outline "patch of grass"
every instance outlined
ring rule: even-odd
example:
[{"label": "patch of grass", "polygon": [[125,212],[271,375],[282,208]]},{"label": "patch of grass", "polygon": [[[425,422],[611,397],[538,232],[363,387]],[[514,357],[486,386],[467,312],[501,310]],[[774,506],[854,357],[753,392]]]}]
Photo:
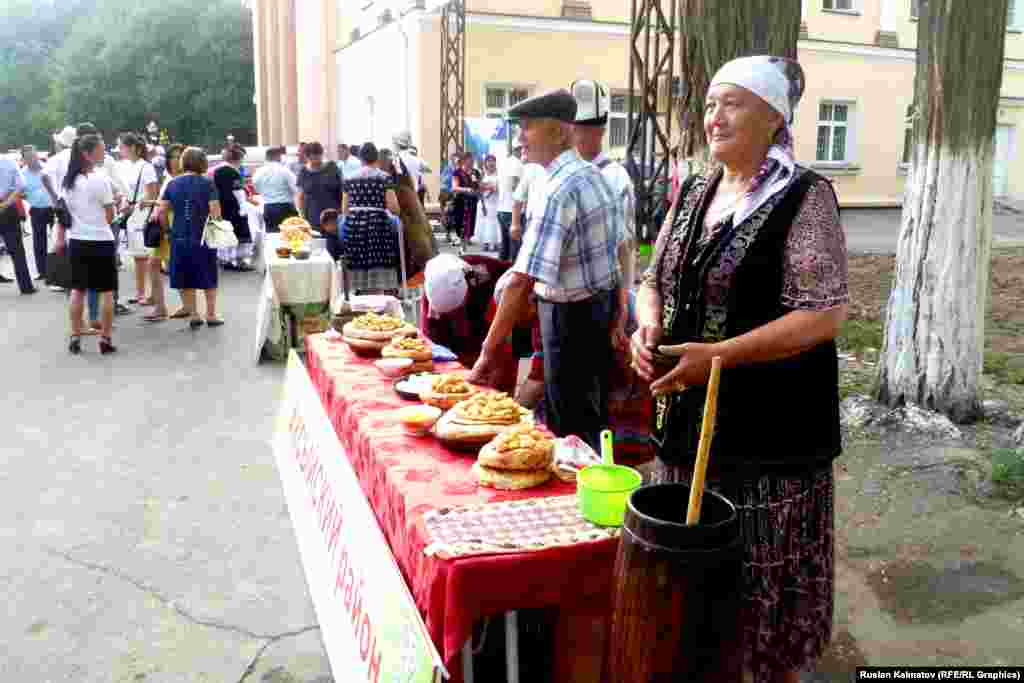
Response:
[{"label": "patch of grass", "polygon": [[984,358],[983,372],[992,376],[1000,382],[1009,384],[1024,385],[1024,355],[1000,351],[986,350]]},{"label": "patch of grass", "polygon": [[1024,485],[1024,449],[1001,448],[990,451],[989,455],[992,462],[992,480],[997,483],[1003,484]]},{"label": "patch of grass", "polygon": [[848,367],[840,370],[839,377],[839,395],[841,401],[853,395],[873,396],[876,379],[876,368],[856,368]]},{"label": "patch of grass", "polygon": [[883,342],[883,330],[881,321],[858,318],[850,318],[845,321],[836,340],[837,344],[842,351],[850,353],[858,354],[869,348],[880,350]]}]

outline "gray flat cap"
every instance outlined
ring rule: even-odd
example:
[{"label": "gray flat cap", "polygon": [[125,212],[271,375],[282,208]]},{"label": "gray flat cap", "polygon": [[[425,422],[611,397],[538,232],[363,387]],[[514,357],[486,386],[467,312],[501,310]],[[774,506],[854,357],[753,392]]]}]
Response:
[{"label": "gray flat cap", "polygon": [[575,121],[577,106],[576,100],[568,90],[563,88],[532,97],[521,102],[510,109],[508,113],[509,117],[518,119],[527,118],[548,118],[570,123]]}]

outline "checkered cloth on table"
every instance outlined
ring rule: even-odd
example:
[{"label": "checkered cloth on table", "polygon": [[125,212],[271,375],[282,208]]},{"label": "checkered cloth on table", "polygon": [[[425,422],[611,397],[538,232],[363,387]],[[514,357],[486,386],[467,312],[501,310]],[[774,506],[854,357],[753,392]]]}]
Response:
[{"label": "checkered cloth on table", "polygon": [[618,537],[619,527],[606,528],[594,525],[583,518],[578,509],[576,496],[559,496],[505,502],[445,508],[429,512],[423,517],[428,543],[424,551],[426,555],[448,558],[478,555],[535,551],[605,540]]}]

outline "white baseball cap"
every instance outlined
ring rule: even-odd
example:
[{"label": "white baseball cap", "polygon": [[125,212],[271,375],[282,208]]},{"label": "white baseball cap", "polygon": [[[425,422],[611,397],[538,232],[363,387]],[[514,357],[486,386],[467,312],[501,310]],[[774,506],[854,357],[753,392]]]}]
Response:
[{"label": "white baseball cap", "polygon": [[610,107],[610,96],[608,88],[603,84],[594,80],[576,80],[571,87],[571,92],[577,103],[577,109],[575,123],[582,125],[603,125],[607,124]]},{"label": "white baseball cap", "polygon": [[428,261],[424,272],[425,282],[424,286],[429,306],[431,317],[437,317],[451,312],[464,305],[468,290],[468,285],[465,274],[470,267],[464,260],[452,254],[441,254]]}]

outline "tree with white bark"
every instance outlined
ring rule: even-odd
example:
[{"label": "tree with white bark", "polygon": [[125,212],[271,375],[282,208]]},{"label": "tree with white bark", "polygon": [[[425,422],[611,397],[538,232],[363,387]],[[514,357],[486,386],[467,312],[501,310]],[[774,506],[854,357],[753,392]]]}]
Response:
[{"label": "tree with white bark", "polygon": [[913,158],[906,184],[894,284],[889,301],[883,348],[880,359],[877,392],[879,400],[891,406],[913,403],[945,414],[957,422],[970,421],[980,415],[979,385],[984,351],[984,327],[989,288],[993,195],[994,137],[1002,79],[1008,0],[920,0],[914,111]]}]

